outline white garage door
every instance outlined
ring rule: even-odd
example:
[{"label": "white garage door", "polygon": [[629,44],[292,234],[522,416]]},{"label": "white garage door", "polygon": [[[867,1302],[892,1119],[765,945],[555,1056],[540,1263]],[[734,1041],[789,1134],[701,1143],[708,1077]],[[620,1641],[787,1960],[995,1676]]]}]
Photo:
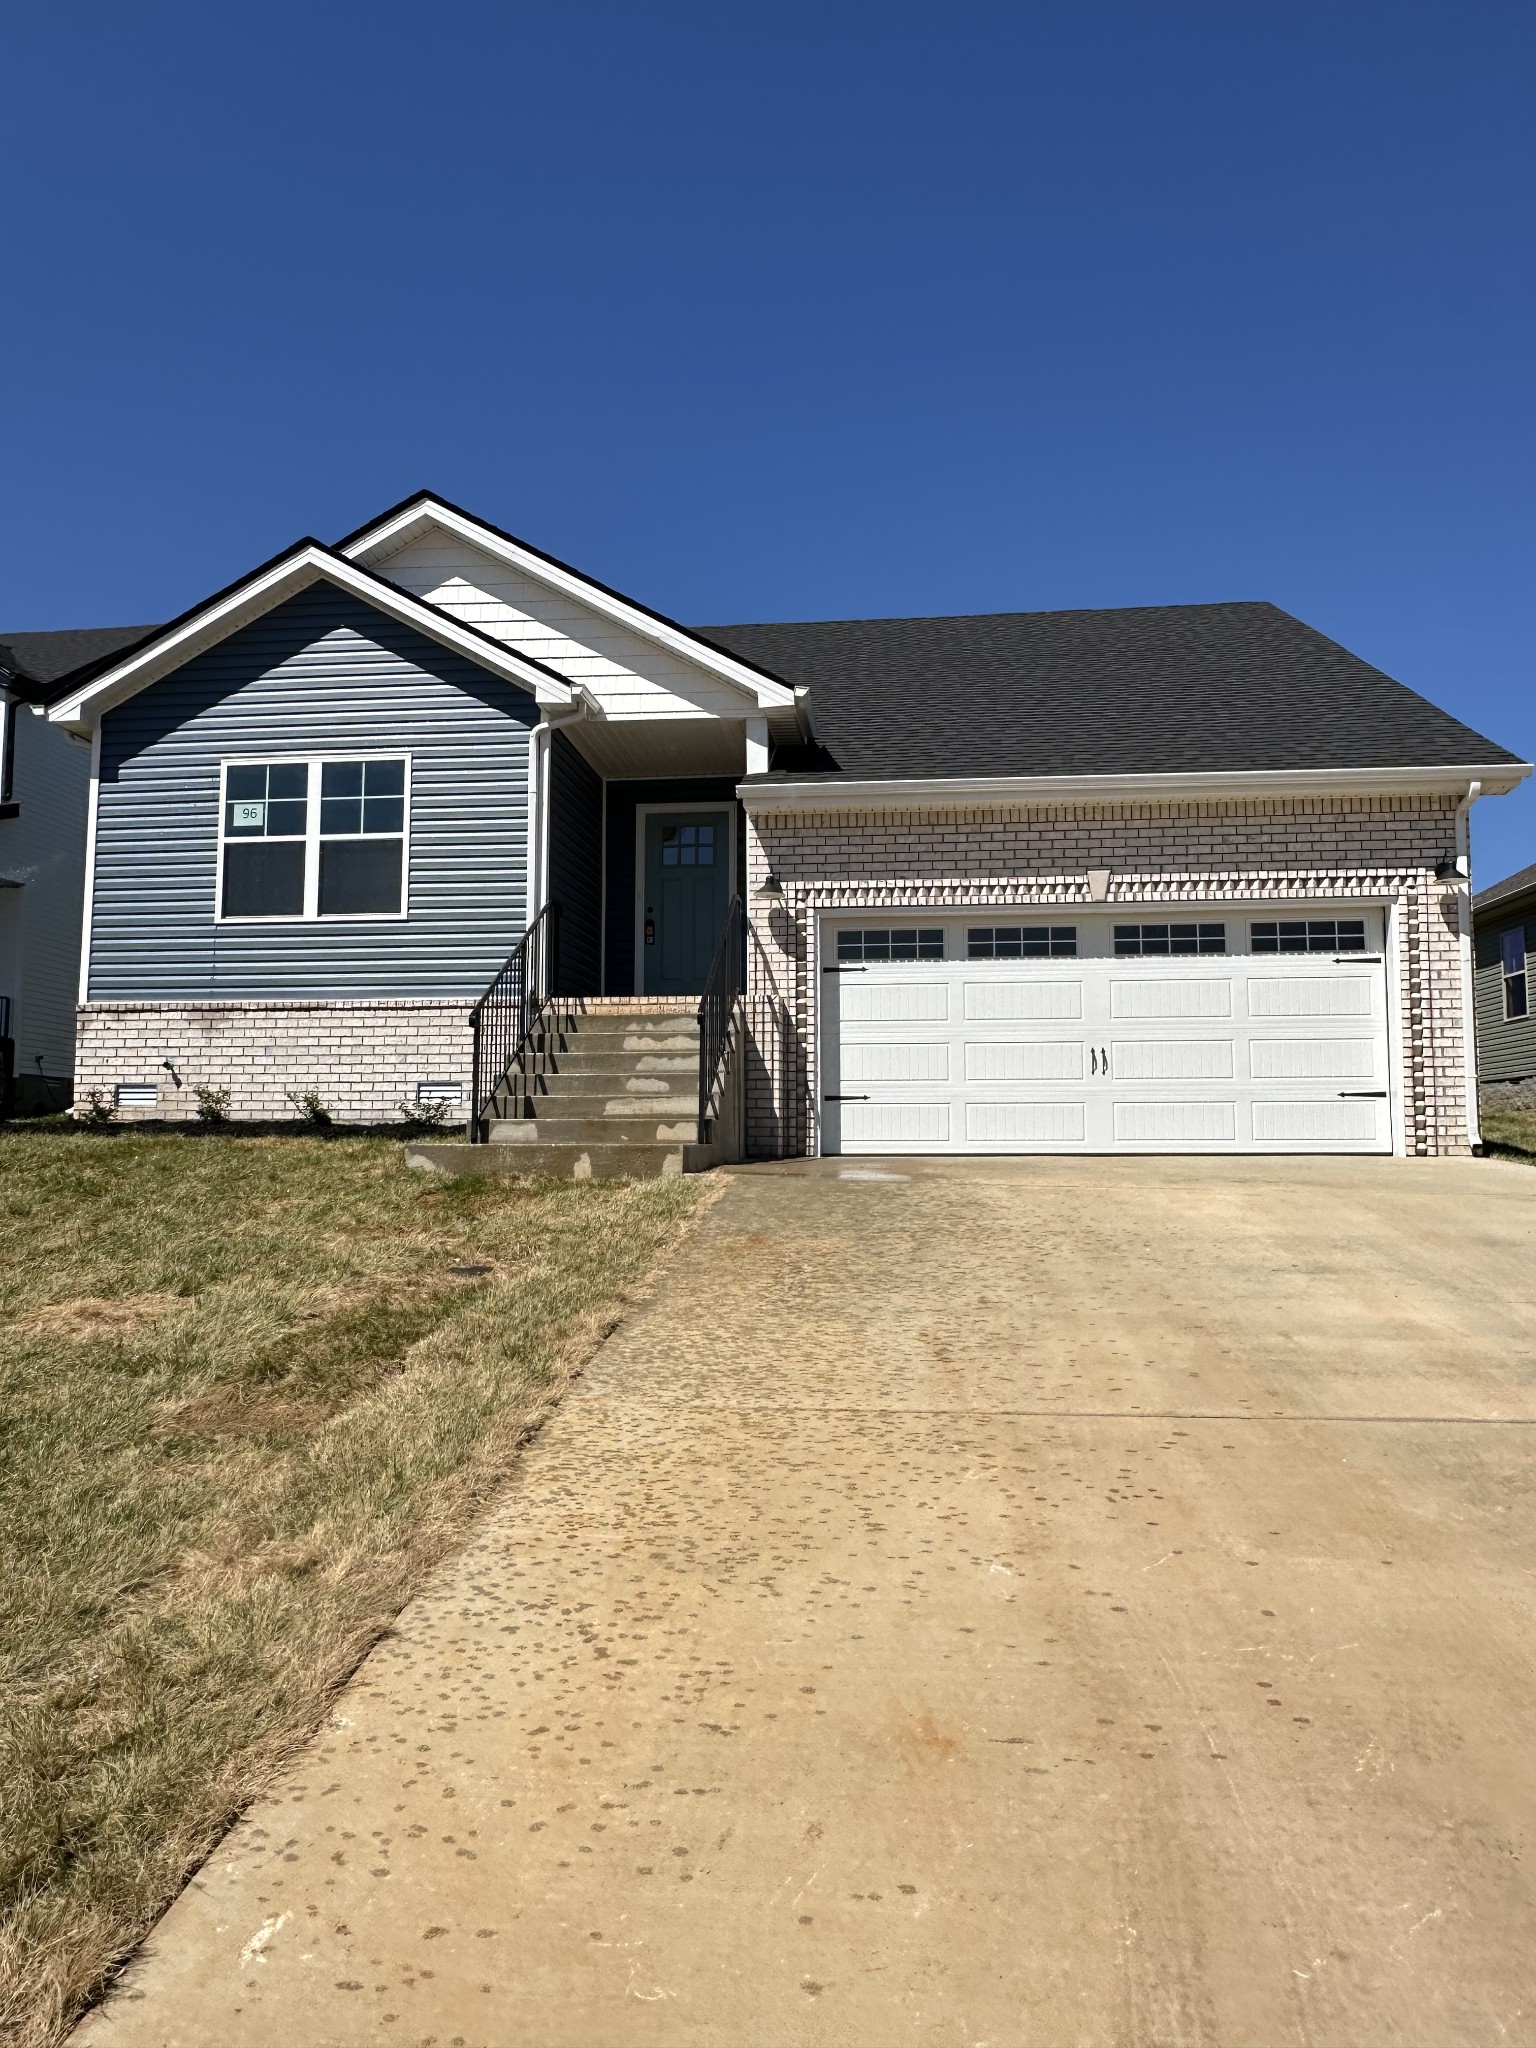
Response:
[{"label": "white garage door", "polygon": [[835,925],[823,931],[822,1148],[828,1152],[1390,1152],[1384,968],[1377,917],[1235,918],[1229,913],[1185,923],[1082,920],[1075,925]]}]

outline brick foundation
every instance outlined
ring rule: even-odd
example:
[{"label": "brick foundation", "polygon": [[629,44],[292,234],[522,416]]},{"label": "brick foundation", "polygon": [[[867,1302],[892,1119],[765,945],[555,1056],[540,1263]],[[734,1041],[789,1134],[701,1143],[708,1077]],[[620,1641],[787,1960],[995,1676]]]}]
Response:
[{"label": "brick foundation", "polygon": [[283,1119],[299,1115],[287,1095],[315,1092],[338,1122],[373,1123],[395,1120],[400,1102],[414,1100],[417,1082],[460,1082],[467,1116],[471,1082],[470,1000],[403,999],[399,1000],[145,1003],[92,1003],[78,1011],[75,1101],[82,1108],[94,1088],[110,1101],[119,1083],[156,1083],[157,1107],[118,1109],[117,1120],[194,1119],[198,1085],[228,1091],[234,1119]]},{"label": "brick foundation", "polygon": [[[747,820],[748,885],[752,921],[749,961],[748,1145],[756,1157],[814,1150],[813,1097],[819,966],[814,956],[818,916],[842,909],[1053,907],[1080,913],[1132,905],[1385,903],[1396,948],[1397,986],[1391,991],[1401,1073],[1406,1150],[1421,1155],[1468,1151],[1462,969],[1455,900],[1435,880],[1434,867],[1454,850],[1456,798],[1446,796],[1230,800],[1190,804],[1088,805],[771,812],[754,806]],[[770,867],[784,886],[784,904],[770,909],[750,896]],[[1110,870],[1108,901],[1090,902],[1088,869]]]}]

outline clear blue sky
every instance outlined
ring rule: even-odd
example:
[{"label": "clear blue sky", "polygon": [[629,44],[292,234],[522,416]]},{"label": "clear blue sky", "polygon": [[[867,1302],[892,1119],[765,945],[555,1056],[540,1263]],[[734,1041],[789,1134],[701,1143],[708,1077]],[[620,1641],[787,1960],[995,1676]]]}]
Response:
[{"label": "clear blue sky", "polygon": [[[3,628],[134,623],[172,614],[307,531],[330,539],[416,487],[431,486],[686,621],[1043,608],[1269,597],[1529,757],[1536,753],[1532,586],[1536,9],[1521,4],[1091,4],[636,4],[100,4],[12,10],[6,36]],[[1536,792],[1478,809],[1478,882],[1536,859]]]}]

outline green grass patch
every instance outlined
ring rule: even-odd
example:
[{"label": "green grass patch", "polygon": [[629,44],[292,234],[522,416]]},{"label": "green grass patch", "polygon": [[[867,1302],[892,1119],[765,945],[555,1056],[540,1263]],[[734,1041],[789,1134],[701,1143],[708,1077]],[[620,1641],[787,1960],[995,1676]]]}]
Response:
[{"label": "green grass patch", "polygon": [[336,1687],[508,1476],[520,1445],[697,1204],[700,1183],[579,1184],[407,1173],[389,1142],[116,1137],[96,1143],[16,1136],[0,1144],[0,2034],[33,2048],[53,2041],[178,1889],[186,1874],[321,1718]]},{"label": "green grass patch", "polygon": [[1481,1112],[1480,1121],[1486,1150],[1501,1156],[1514,1158],[1536,1166],[1536,1109],[1503,1109]]}]

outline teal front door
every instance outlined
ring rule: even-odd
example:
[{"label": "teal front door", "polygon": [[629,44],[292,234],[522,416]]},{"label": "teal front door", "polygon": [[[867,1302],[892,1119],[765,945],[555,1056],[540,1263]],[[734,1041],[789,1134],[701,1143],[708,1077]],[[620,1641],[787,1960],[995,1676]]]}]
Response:
[{"label": "teal front door", "polygon": [[642,934],[642,994],[702,994],[720,934],[730,896],[729,857],[729,814],[726,810],[651,813],[646,816]]}]

